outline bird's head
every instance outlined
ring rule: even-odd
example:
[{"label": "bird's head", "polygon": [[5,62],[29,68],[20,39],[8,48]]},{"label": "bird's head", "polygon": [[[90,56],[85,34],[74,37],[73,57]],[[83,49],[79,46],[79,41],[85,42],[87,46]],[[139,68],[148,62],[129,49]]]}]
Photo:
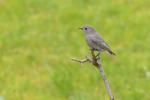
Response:
[{"label": "bird's head", "polygon": [[84,25],[79,28],[80,29],[84,31],[84,33],[89,34],[97,32],[96,31],[93,27],[86,25]]}]

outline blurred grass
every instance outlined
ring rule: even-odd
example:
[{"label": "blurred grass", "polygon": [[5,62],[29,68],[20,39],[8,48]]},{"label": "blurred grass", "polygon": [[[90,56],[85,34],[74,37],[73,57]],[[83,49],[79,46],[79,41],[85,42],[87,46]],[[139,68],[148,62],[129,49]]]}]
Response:
[{"label": "blurred grass", "polygon": [[75,57],[82,58],[89,53],[88,48],[84,40],[83,33],[76,28],[84,24],[89,24],[95,27],[100,32],[111,47],[115,51],[117,55],[115,58],[110,57],[103,53],[102,58],[104,68],[111,85],[114,95],[117,100],[150,100],[150,61],[149,63],[150,55],[150,28],[150,0],[144,0],[139,1],[135,0],[104,0],[48,0],[0,0],[0,71],[0,96],[4,97],[7,100],[108,100],[108,96],[102,79],[101,78],[97,69],[93,68],[89,63],[82,66],[69,60],[70,57]]}]

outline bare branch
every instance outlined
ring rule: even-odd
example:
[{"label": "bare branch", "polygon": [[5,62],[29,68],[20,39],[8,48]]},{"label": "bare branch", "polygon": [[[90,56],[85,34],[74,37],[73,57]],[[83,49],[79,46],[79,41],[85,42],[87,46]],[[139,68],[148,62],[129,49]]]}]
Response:
[{"label": "bare branch", "polygon": [[[101,75],[103,79],[108,93],[110,98],[110,100],[114,100],[114,99],[110,86],[104,71],[103,67],[102,67],[99,54],[95,56],[94,51],[91,51],[91,52],[93,59],[93,65],[94,65],[99,68],[100,72]],[[99,59],[98,60],[98,58],[99,58]]]},{"label": "bare branch", "polygon": [[98,66],[100,71],[100,73],[103,79],[106,86],[106,88],[110,98],[110,100],[114,100],[114,99],[110,86],[104,71],[103,67],[102,67],[100,62],[98,62]]},{"label": "bare branch", "polygon": [[92,62],[92,61],[91,57],[87,56],[85,57],[87,58],[80,60],[82,59],[71,58],[71,60],[78,62],[82,64],[86,62]]},{"label": "bare branch", "polygon": [[78,62],[82,64],[89,61],[87,60],[89,59],[85,59],[81,60],[75,58],[71,58],[71,60]]},{"label": "bare branch", "polygon": [[106,76],[103,68],[100,61],[100,55],[99,57],[100,53],[98,53],[95,57],[94,51],[91,50],[91,53],[92,57],[86,56],[86,58],[82,60],[77,59],[73,58],[71,58],[72,60],[78,62],[82,64],[86,62],[88,62],[92,63],[95,67],[99,68],[100,72],[101,75],[103,79],[108,93],[110,98],[110,100],[114,100],[114,99],[110,86]]}]

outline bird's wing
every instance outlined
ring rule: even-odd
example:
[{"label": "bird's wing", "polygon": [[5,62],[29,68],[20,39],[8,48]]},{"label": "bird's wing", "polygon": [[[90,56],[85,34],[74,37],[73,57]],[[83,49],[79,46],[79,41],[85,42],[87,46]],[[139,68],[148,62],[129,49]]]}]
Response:
[{"label": "bird's wing", "polygon": [[108,45],[102,38],[101,36],[97,35],[95,35],[92,40],[93,43],[98,46],[102,49],[108,51],[109,53],[113,53],[109,46]]}]

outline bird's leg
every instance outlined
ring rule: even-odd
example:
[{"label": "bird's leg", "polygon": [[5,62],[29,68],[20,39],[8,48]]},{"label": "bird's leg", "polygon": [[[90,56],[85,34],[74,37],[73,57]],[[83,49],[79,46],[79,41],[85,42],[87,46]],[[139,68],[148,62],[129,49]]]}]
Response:
[{"label": "bird's leg", "polygon": [[100,60],[100,52],[98,52],[96,56],[96,59],[99,60]]},{"label": "bird's leg", "polygon": [[97,59],[94,53],[94,50],[91,50],[92,60],[93,58],[92,62],[94,66],[95,65],[97,68],[98,66]]},{"label": "bird's leg", "polygon": [[100,52],[98,52],[98,55],[97,53],[96,58],[100,56]]},{"label": "bird's leg", "polygon": [[96,56],[95,55],[93,50],[91,50],[92,57]]}]

